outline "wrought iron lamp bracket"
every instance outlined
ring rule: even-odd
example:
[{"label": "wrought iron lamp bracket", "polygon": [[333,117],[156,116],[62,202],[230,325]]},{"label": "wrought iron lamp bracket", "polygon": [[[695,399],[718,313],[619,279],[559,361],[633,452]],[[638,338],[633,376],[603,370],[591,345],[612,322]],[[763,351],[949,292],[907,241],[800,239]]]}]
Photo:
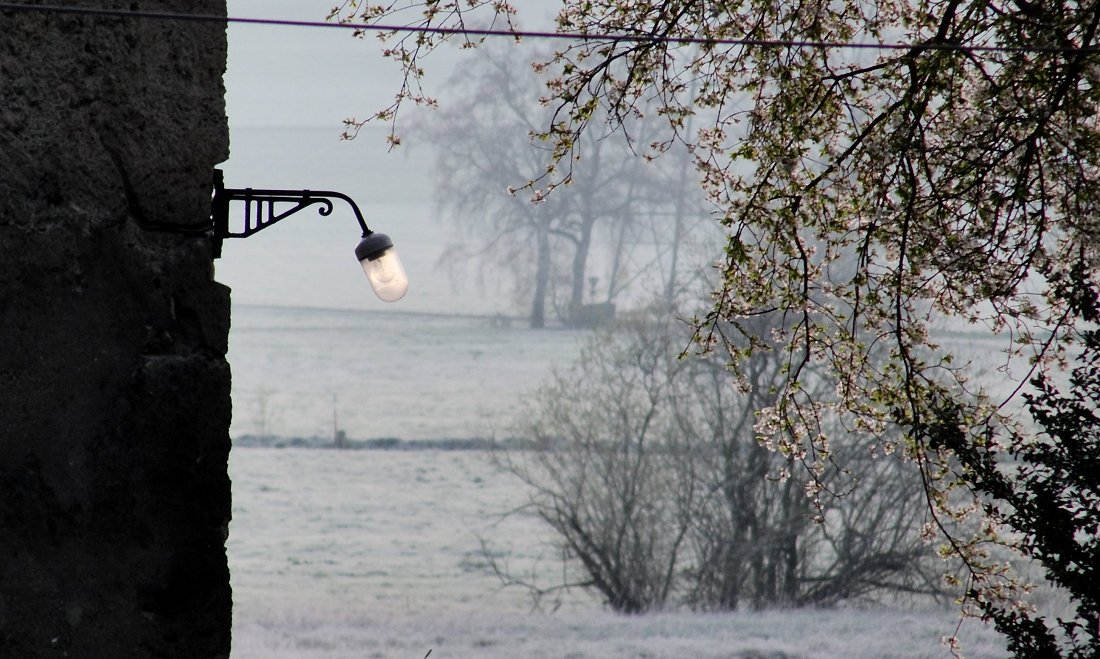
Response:
[{"label": "wrought iron lamp bracket", "polygon": [[[222,170],[214,169],[214,195],[212,200],[213,248],[215,258],[220,257],[222,240],[228,238],[246,238],[302,210],[316,205],[320,216],[329,216],[333,210],[333,200],[342,200],[352,208],[364,237],[372,233],[368,227],[360,210],[353,200],[345,194],[333,191],[255,189],[249,188],[225,188]],[[245,206],[243,225],[235,230],[229,227],[229,204],[234,201],[243,201]],[[288,208],[278,209],[277,204],[294,204]]]}]

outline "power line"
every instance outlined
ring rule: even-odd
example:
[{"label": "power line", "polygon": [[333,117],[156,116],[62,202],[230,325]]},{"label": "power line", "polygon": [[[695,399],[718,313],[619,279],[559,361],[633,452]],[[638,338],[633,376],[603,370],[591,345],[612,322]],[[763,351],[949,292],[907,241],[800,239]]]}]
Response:
[{"label": "power line", "polygon": [[0,11],[30,12],[135,19],[274,26],[297,28],[323,28],[362,31],[404,33],[420,33],[444,36],[489,37],[503,37],[513,39],[546,39],[588,42],[665,43],[683,45],[709,45],[828,50],[845,49],[872,50],[929,50],[966,52],[1041,53],[1100,53],[1100,46],[1032,46],[972,45],[942,42],[912,43],[856,42],[817,40],[794,40],[778,39],[685,37],[641,34],[595,34],[454,27],[370,24],[219,16],[218,15],[50,5],[28,5],[0,1]]}]

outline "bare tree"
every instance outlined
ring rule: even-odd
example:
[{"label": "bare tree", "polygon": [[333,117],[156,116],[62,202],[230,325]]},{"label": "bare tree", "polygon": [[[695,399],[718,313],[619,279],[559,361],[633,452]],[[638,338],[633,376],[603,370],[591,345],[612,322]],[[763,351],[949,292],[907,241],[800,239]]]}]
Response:
[{"label": "bare tree", "polygon": [[[548,121],[548,110],[539,101],[540,88],[529,74],[529,64],[487,44],[453,82],[448,104],[430,117],[426,130],[437,150],[436,189],[442,215],[454,220],[463,239],[443,256],[452,263],[464,257],[487,257],[484,262],[511,272],[515,296],[529,301],[532,327],[543,327],[550,312],[571,323],[586,300],[593,252],[601,248],[610,266],[605,278],[606,302],[612,302],[632,281],[627,271],[633,257],[640,252],[674,252],[690,226],[699,226],[699,193],[682,183],[681,169],[669,170],[667,163],[648,163],[636,157],[633,144],[621,133],[585,135],[584,159],[569,163],[574,174],[569,185],[544,198],[512,193],[543,174],[547,155],[544,147],[531,137]],[[635,126],[635,138],[645,140],[652,121]],[[670,269],[661,288],[672,289],[677,278]],[[675,226],[653,230],[671,217]],[[682,159],[672,165],[687,163],[685,152]]]}]

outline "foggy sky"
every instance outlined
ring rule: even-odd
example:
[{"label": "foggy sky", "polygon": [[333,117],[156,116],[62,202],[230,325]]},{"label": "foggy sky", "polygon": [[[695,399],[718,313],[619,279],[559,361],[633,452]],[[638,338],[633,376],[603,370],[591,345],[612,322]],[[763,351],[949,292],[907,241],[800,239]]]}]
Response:
[{"label": "foggy sky", "polygon": [[[222,258],[216,262],[217,279],[233,288],[233,303],[365,309],[494,313],[507,310],[508,304],[471,286],[456,289],[435,262],[453,236],[448,226],[434,220],[430,149],[406,131],[404,148],[387,153],[385,127],[367,129],[353,142],[339,140],[344,117],[363,116],[388,105],[401,83],[397,67],[382,58],[375,38],[355,39],[345,30],[230,24],[228,69],[225,78],[232,153],[223,167],[227,187],[337,190],[355,198],[372,230],[391,235],[409,273],[409,295],[392,306],[375,299],[352,252],[360,234],[350,209],[339,207],[327,219],[307,210],[246,240],[226,240]],[[322,21],[332,6],[332,0],[229,0],[229,16]],[[432,58],[430,80],[442,82],[449,73],[447,58],[458,52],[453,50]],[[236,203],[230,214],[241,212]]]}]

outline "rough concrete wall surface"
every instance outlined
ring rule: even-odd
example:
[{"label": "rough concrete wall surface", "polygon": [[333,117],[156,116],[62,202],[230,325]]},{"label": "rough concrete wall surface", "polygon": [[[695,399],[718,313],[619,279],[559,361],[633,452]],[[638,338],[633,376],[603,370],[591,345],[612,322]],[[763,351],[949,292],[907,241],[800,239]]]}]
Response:
[{"label": "rough concrete wall surface", "polygon": [[[229,656],[231,597],[224,545],[230,514],[230,489],[227,475],[230,373],[225,357],[229,323],[229,291],[213,281],[210,244],[200,233],[209,216],[212,168],[229,152],[222,83],[226,54],[225,24],[94,17],[0,10],[0,657],[185,657],[189,659]],[[225,0],[66,0],[65,5],[225,15]]]}]

